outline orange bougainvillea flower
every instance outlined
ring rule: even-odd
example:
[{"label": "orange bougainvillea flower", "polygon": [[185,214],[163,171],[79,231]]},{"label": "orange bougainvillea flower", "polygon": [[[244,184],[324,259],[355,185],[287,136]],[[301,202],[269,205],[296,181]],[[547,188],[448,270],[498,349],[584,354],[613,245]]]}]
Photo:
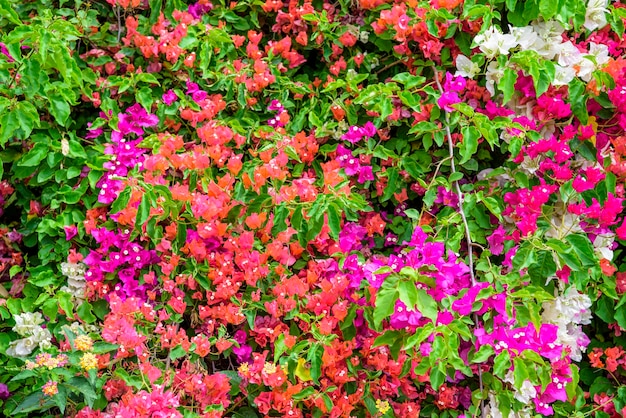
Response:
[{"label": "orange bougainvillea flower", "polygon": [[600,266],[603,274],[607,276],[613,276],[617,269],[609,260],[603,258],[603,259],[600,260]]},{"label": "orange bougainvillea flower", "polygon": [[267,219],[267,213],[265,212],[260,213],[262,214],[257,213],[253,213],[246,218],[245,222],[247,226],[251,229],[257,229],[261,228],[266,221]]}]

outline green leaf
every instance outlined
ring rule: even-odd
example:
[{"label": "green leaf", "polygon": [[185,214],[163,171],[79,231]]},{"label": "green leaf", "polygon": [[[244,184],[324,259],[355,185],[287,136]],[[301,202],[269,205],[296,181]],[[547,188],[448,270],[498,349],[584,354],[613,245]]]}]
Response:
[{"label": "green leaf", "polygon": [[324,351],[323,346],[319,343],[313,343],[309,351],[307,357],[307,361],[311,362],[311,369],[310,367],[311,377],[314,382],[319,384],[319,378],[321,377],[321,373],[322,359]]},{"label": "green leaf", "polygon": [[38,391],[27,396],[20,405],[18,405],[12,412],[11,410],[11,415],[15,416],[14,415],[26,413],[39,410],[45,410],[55,405],[53,399],[45,396],[42,391]]},{"label": "green leaf", "polygon": [[398,189],[398,183],[397,185],[399,174],[397,168],[389,168],[387,171],[387,177],[388,179],[387,186],[382,197],[380,201],[383,202],[389,200]]},{"label": "green leaf", "polygon": [[69,156],[73,158],[81,158],[86,159],[87,157],[86,153],[84,149],[80,143],[77,140],[71,139],[67,142],[69,142]]},{"label": "green leaf", "polygon": [[377,329],[379,327],[383,320],[391,316],[394,311],[396,301],[399,297],[399,293],[396,287],[390,288],[384,285],[389,281],[389,277],[379,290],[376,296],[375,306],[373,315],[374,325]]},{"label": "green leaf", "polygon": [[529,378],[528,370],[529,368],[521,357],[514,357],[513,362],[514,384],[517,389],[521,388],[522,383]]},{"label": "green leaf", "polygon": [[58,385],[58,390],[57,394],[54,395],[53,399],[55,403],[60,410],[62,414],[64,414],[67,404],[67,391],[64,385]]},{"label": "green leaf", "polygon": [[107,302],[103,300],[98,300],[93,302],[93,313],[101,320],[111,311]]},{"label": "green leaf", "polygon": [[492,346],[487,344],[486,345],[482,345],[478,351],[476,352],[471,361],[474,363],[482,363],[486,361],[494,354],[494,350]]},{"label": "green leaf", "polygon": [[175,360],[176,360],[183,357],[188,354],[187,353],[186,351],[180,344],[175,347],[175,348],[171,350],[169,355],[170,359]]},{"label": "green leaf", "polygon": [[56,94],[49,94],[47,98],[50,103],[49,111],[55,119],[58,124],[64,127],[70,115],[70,106],[66,100],[60,95]]},{"label": "green leaf", "polygon": [[397,340],[402,338],[402,333],[399,331],[386,331],[381,335],[374,340],[373,347],[384,346],[390,346],[394,344]]},{"label": "green leaf", "polygon": [[585,94],[586,90],[586,84],[579,79],[575,77],[569,84],[568,88],[569,96],[568,100],[571,107],[573,113],[580,121],[583,125],[588,123],[588,117],[587,104],[588,96]]},{"label": "green leaf", "polygon": [[7,0],[0,0],[0,16],[6,19],[12,23],[17,25],[21,25],[22,23],[17,13],[14,9],[14,6]]},{"label": "green leaf", "polygon": [[293,395],[292,394],[292,399],[297,400],[302,400],[309,397],[313,395],[317,392],[315,388],[310,386],[308,387],[307,387],[301,391]]},{"label": "green leaf", "polygon": [[432,335],[435,327],[433,322],[429,322],[419,329],[419,332],[412,335],[408,338],[404,348],[407,350],[418,344],[420,344]]},{"label": "green leaf", "polygon": [[509,370],[511,366],[510,355],[508,351],[504,349],[501,353],[497,355],[494,361],[494,375],[503,379],[504,379]]},{"label": "green leaf", "polygon": [[148,73],[144,72],[136,75],[136,80],[139,82],[145,82],[151,84],[155,84],[159,85],[159,83],[155,75],[151,73]]},{"label": "green leaf", "polygon": [[32,377],[39,375],[35,371],[26,369],[27,370],[23,370],[12,378],[10,381],[11,382],[23,380]]},{"label": "green leaf", "polygon": [[98,397],[95,391],[93,386],[86,378],[81,376],[82,377],[75,377],[69,380],[66,385],[69,388],[77,392],[82,393],[86,404],[91,408]]},{"label": "green leaf", "polygon": [[515,254],[512,261],[513,266],[515,270],[520,270],[528,266],[533,263],[534,259],[534,253],[531,247],[527,245],[522,244],[518,249]]},{"label": "green leaf", "polygon": [[435,367],[431,369],[430,376],[430,381],[432,388],[436,391],[440,388],[444,381],[445,381],[446,375],[445,373],[441,371],[439,367]]},{"label": "green leaf", "polygon": [[341,218],[340,211],[335,203],[331,203],[328,207],[328,221],[330,230],[330,234],[333,239],[338,239],[340,231],[340,226]]},{"label": "green leaf", "polygon": [[479,130],[472,126],[466,126],[461,129],[463,137],[463,139],[460,145],[460,153],[462,157],[458,164],[462,164],[468,161],[476,152],[478,148],[478,140],[481,136]]},{"label": "green leaf", "polygon": [[45,144],[41,143],[37,143],[30,151],[23,156],[18,163],[19,166],[25,166],[30,167],[39,166],[40,164],[46,157],[50,151],[49,146]]},{"label": "green leaf", "polygon": [[92,306],[89,302],[85,301],[78,307],[77,312],[80,318],[86,322],[86,323],[90,324],[96,321],[97,320],[96,316],[92,313]]},{"label": "green leaf", "polygon": [[141,104],[144,109],[149,112],[151,111],[151,108],[154,101],[154,98],[152,89],[148,87],[143,87],[135,93],[136,98],[137,102]]},{"label": "green leaf", "polygon": [[597,263],[597,261],[594,254],[594,250],[592,244],[586,236],[579,234],[570,234],[565,238],[567,242],[569,242],[577,256],[579,257],[584,267],[585,266],[595,266]]},{"label": "green leaf", "polygon": [[57,297],[59,305],[63,311],[64,311],[67,318],[73,318],[74,314],[73,313],[73,305],[71,301],[72,295],[66,292],[58,292]]},{"label": "green leaf", "polygon": [[248,407],[244,407],[242,408],[237,408],[236,412],[234,412],[233,418],[260,418],[257,414],[252,408]]},{"label": "green leaf", "polygon": [[555,262],[553,256],[552,252],[548,251],[539,251],[535,256],[535,262],[528,267],[528,272],[532,280],[543,280],[555,274],[557,267]]},{"label": "green leaf", "polygon": [[289,214],[289,209],[283,204],[282,204],[276,208],[274,218],[274,223],[271,232],[275,235],[285,230],[287,227],[285,220]]},{"label": "green leaf", "polygon": [[131,195],[131,188],[127,187],[122,191],[111,205],[110,210],[110,214],[115,214],[126,208],[130,199]]},{"label": "green leaf", "polygon": [[512,68],[508,67],[504,71],[503,76],[498,83],[498,87],[503,93],[503,102],[504,104],[508,103],[511,99],[515,90],[515,84],[517,80],[518,76],[517,71]]},{"label": "green leaf", "polygon": [[59,280],[49,266],[38,266],[30,270],[31,276],[29,279],[29,283],[33,284],[34,286],[41,287],[49,286],[57,283]]},{"label": "green leaf", "polygon": [[540,16],[546,21],[551,19],[557,14],[559,2],[556,0],[539,0],[539,8]]},{"label": "green leaf", "polygon": [[402,302],[406,305],[409,310],[413,310],[418,301],[419,295],[415,283],[408,281],[400,281],[398,284],[399,297]]},{"label": "green leaf", "polygon": [[96,354],[100,354],[110,352],[118,349],[119,345],[105,342],[95,342],[91,351]]},{"label": "green leaf", "polygon": [[137,211],[135,223],[135,228],[142,228],[142,227],[148,218],[150,214],[151,205],[148,193],[144,192],[141,199],[140,204]]},{"label": "green leaf", "polygon": [[4,145],[8,140],[16,135],[16,132],[19,128],[19,121],[16,112],[5,112],[0,118],[0,145]]},{"label": "green leaf", "polygon": [[416,305],[423,316],[430,319],[434,322],[436,322],[438,314],[437,304],[433,298],[423,289],[417,289],[418,295],[417,301]]},{"label": "green leaf", "polygon": [[570,369],[571,371],[571,378],[572,380],[567,383],[566,387],[566,391],[568,395],[568,399],[574,399],[579,382],[579,367],[575,365],[571,365]]},{"label": "green leaf", "polygon": [[20,127],[23,132],[25,138],[27,138],[31,133],[34,126],[39,124],[40,119],[39,118],[38,112],[34,105],[30,103],[25,101],[20,101],[16,106],[14,111],[17,117]]}]

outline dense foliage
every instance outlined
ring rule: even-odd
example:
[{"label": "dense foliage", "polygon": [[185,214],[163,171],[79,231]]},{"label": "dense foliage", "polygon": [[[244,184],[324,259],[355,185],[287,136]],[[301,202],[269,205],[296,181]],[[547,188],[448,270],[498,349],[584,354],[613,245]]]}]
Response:
[{"label": "dense foliage", "polygon": [[0,408],[5,416],[150,417],[533,417],[618,417],[626,414],[626,285],[624,191],[626,176],[626,77],[625,5],[607,0],[265,0],[184,0],[0,1],[0,380]]}]

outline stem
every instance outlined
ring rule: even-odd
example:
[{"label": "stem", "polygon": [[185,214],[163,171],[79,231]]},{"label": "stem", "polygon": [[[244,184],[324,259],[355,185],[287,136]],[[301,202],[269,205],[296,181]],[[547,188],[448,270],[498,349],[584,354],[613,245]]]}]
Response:
[{"label": "stem", "polygon": [[24,62],[28,60],[34,52],[34,48],[31,48],[27,55],[22,60],[16,68],[8,87],[9,91],[13,86],[17,80],[17,77],[24,64]]},{"label": "stem", "polygon": [[379,70],[374,73],[377,75],[399,64],[405,62],[402,60],[397,60],[385,66]]},{"label": "stem", "polygon": [[[474,274],[473,261],[472,241],[471,239],[469,227],[463,208],[463,194],[460,188],[458,181],[454,181],[454,187],[459,200],[459,210],[463,223],[465,231],[467,247],[468,247],[468,261],[470,269],[470,275],[472,284],[474,287],[476,283]],[[457,173],[454,158],[454,146],[449,125],[450,125],[449,113],[445,111],[445,123],[444,127],[448,144],[448,149],[449,153],[451,174]],[[444,94],[444,91],[439,80],[439,74],[435,67],[433,67],[437,86],[441,94]]]},{"label": "stem", "polygon": [[115,12],[117,19],[117,26],[118,24],[117,31],[117,43],[119,43],[121,38],[121,33],[122,29],[121,24],[121,10],[119,5],[115,7]]},{"label": "stem", "polygon": [[[476,286],[476,281],[474,272],[473,257],[473,244],[471,238],[468,222],[463,209],[463,194],[460,188],[458,181],[454,181],[454,186],[459,202],[459,212],[461,216],[464,227],[468,252],[468,261],[472,286]],[[447,140],[449,153],[451,174],[456,173],[456,169],[454,157],[454,146],[451,134],[449,113],[444,111],[445,113],[445,122],[444,126]],[[439,79],[439,73],[434,65],[432,68],[434,72],[435,79],[438,90],[443,96],[444,92]],[[481,364],[480,363],[478,368],[479,388],[482,394],[484,389]],[[483,401],[481,398],[480,407],[480,411],[484,414]],[[478,315],[474,313],[474,322],[478,325]]]}]

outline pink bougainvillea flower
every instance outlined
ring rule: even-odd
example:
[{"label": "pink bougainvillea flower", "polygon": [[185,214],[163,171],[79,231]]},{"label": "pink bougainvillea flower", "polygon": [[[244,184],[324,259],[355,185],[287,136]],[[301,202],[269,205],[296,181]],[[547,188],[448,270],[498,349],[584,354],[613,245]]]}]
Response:
[{"label": "pink bougainvillea flower", "polygon": [[169,106],[173,104],[178,98],[176,94],[173,90],[169,90],[163,94],[162,99],[165,104]]},{"label": "pink bougainvillea flower", "polygon": [[72,226],[64,226],[64,229],[66,240],[69,241],[74,237],[77,235],[77,227],[74,225],[70,225]]},{"label": "pink bougainvillea flower", "polygon": [[486,238],[489,245],[490,252],[495,255],[500,255],[503,253],[504,245],[504,240],[506,235],[506,231],[502,225],[500,225]]},{"label": "pink bougainvillea flower", "polygon": [[449,92],[444,92],[441,96],[437,101],[439,107],[447,112],[453,112],[455,109],[451,106],[458,103],[461,103],[461,100],[457,92],[452,91],[447,91]]}]

